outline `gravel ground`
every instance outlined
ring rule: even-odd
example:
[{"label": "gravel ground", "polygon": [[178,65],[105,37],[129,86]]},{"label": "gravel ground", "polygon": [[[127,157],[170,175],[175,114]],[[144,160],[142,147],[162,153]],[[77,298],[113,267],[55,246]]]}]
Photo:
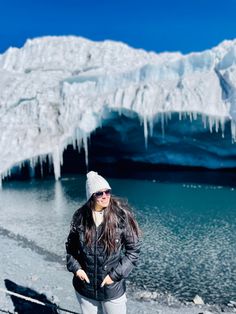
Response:
[{"label": "gravel ground", "polygon": [[[40,299],[45,302],[58,305],[63,308],[80,314],[80,309],[77,303],[71,281],[73,276],[65,268],[63,261],[59,262],[49,260],[47,256],[35,251],[28,247],[25,247],[15,239],[10,238],[1,234],[0,237],[0,247],[1,251],[0,258],[0,289],[11,289],[16,292]],[[236,312],[233,303],[232,308],[226,307],[223,309],[217,306],[187,304],[183,304],[172,298],[160,299],[159,301],[156,293],[155,298],[157,299],[152,301],[153,295],[147,292],[134,293],[130,287],[127,292],[128,302],[128,314],[149,314],[153,313],[162,314],[198,314],[202,313],[207,314],[213,313],[216,314],[224,312],[224,314],[231,314]],[[14,311],[20,314],[36,313],[53,313],[51,309],[18,299],[11,297],[2,291],[0,291],[0,313],[14,313]],[[67,313],[64,311],[57,311],[57,313]]]}]

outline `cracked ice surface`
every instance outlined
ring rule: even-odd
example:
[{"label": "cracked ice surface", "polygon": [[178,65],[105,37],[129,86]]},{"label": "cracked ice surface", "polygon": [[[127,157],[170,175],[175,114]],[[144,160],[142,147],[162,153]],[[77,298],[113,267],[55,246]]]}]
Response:
[{"label": "cracked ice surface", "polygon": [[109,119],[109,112],[126,112],[131,118],[133,113],[137,114],[143,125],[146,144],[157,115],[168,115],[176,111],[181,116],[187,113],[193,121],[199,113],[206,122],[204,126],[211,130],[221,128],[223,134],[225,121],[230,121],[232,141],[236,141],[236,41],[226,41],[211,50],[185,55],[178,53],[156,53],[133,49],[122,43],[109,41],[99,42],[94,42],[78,37],[46,37],[28,40],[22,48],[9,48],[4,54],[0,55],[0,129],[1,133],[0,144],[0,177],[3,178],[9,174],[13,166],[30,159],[32,169],[38,161],[42,162],[47,155],[53,165],[56,179],[60,177],[60,166],[63,162],[63,151],[70,144],[79,148],[84,147],[87,155],[87,140],[91,133]]}]

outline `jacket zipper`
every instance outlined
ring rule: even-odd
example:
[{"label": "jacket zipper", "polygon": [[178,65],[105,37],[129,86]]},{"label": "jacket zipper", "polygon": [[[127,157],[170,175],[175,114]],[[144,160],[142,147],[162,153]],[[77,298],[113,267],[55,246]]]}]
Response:
[{"label": "jacket zipper", "polygon": [[97,299],[97,228],[96,226],[95,241],[94,254],[94,258],[95,260],[94,259],[95,275],[95,299]]}]

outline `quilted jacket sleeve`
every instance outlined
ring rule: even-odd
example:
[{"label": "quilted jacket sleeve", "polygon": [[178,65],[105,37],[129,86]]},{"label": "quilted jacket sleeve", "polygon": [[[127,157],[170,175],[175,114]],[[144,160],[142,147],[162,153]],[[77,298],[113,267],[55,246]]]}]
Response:
[{"label": "quilted jacket sleeve", "polygon": [[75,273],[81,268],[81,266],[79,262],[78,247],[78,235],[76,231],[72,229],[71,230],[67,239],[66,245],[66,249],[67,255],[66,254],[67,267],[68,271]]}]

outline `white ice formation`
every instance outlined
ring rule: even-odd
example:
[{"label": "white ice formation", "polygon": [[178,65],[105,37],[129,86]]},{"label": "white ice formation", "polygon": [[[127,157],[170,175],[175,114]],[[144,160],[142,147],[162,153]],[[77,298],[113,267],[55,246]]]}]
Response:
[{"label": "white ice formation", "polygon": [[47,156],[53,164],[56,179],[60,178],[60,167],[63,162],[62,154],[69,144],[87,149],[87,140],[91,133],[109,119],[109,113],[124,113],[132,118],[133,113],[140,118],[146,140],[153,135],[152,131],[158,118],[178,113],[180,118],[185,115],[194,121],[200,115],[203,121],[203,126],[211,131],[224,133],[225,122],[230,123],[232,143],[236,141],[236,40],[225,41],[213,49],[186,55],[179,53],[155,53],[131,48],[125,44],[111,41],[95,42],[79,37],[45,37],[28,40],[22,48],[9,48],[0,58],[0,180],[11,173],[13,167],[29,160],[32,167]]}]

